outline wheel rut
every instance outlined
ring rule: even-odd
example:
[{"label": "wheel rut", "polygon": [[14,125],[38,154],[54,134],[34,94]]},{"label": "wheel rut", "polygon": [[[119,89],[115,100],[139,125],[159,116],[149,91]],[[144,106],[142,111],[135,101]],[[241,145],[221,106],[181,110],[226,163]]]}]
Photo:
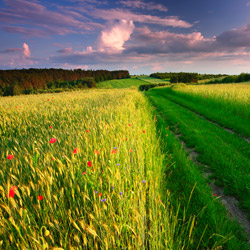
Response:
[{"label": "wheel rut", "polygon": [[[243,211],[239,208],[239,201],[235,197],[231,196],[225,195],[223,191],[223,188],[216,185],[215,184],[214,180],[209,180],[209,177],[214,173],[210,171],[210,167],[207,165],[205,165],[198,161],[197,158],[200,154],[194,149],[196,148],[191,148],[187,147],[186,143],[181,139],[183,135],[179,133],[177,125],[172,127],[171,131],[175,136],[178,141],[182,144],[183,148],[190,158],[195,165],[200,167],[203,175],[205,179],[209,181],[209,185],[217,199],[220,199],[222,203],[225,207],[228,212],[230,218],[238,222],[242,227],[248,236],[247,240],[250,245],[250,222],[247,217],[247,213]],[[233,134],[235,134],[249,143],[250,143],[250,139],[239,135],[232,130],[223,127],[217,123],[209,120],[205,117],[187,108],[186,107],[168,99],[168,100],[202,118],[208,122],[213,124]],[[159,115],[166,116],[161,111]],[[207,170],[202,170],[202,168]]]}]

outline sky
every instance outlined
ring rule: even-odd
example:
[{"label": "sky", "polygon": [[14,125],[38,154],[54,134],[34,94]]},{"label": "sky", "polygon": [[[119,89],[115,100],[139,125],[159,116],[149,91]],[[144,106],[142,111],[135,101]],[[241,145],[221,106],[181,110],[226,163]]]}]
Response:
[{"label": "sky", "polygon": [[130,74],[149,74],[155,72],[187,72],[233,74],[244,72],[250,73],[250,0],[160,0],[156,1],[146,0],[54,0],[0,0],[0,69],[41,68],[54,68],[94,70],[98,69],[117,70],[129,70]]}]

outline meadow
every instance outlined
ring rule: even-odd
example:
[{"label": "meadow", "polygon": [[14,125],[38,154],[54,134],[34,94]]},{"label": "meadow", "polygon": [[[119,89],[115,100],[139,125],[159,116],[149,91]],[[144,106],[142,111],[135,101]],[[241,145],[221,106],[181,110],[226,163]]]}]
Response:
[{"label": "meadow", "polygon": [[141,79],[135,78],[128,78],[126,79],[110,80],[98,83],[97,86],[97,88],[106,89],[115,89],[113,88],[120,89],[132,87],[136,87],[136,88],[145,83]]},{"label": "meadow", "polygon": [[[144,94],[134,88],[144,81],[138,79],[124,79],[113,85],[103,81],[103,86],[122,89],[101,89],[49,94],[8,97],[0,97],[0,137],[1,147],[0,192],[0,249],[52,249],[56,250],[71,249],[223,249],[250,249],[242,228],[229,218],[225,209],[218,198],[214,196],[199,169],[190,159],[172,131],[177,128],[185,130],[180,117],[188,123],[197,118],[190,117],[182,110],[178,110],[168,98],[169,88],[152,89]],[[250,153],[246,150],[241,154],[247,159]],[[237,141],[238,148],[247,146]],[[236,159],[243,162],[241,157]]]}]

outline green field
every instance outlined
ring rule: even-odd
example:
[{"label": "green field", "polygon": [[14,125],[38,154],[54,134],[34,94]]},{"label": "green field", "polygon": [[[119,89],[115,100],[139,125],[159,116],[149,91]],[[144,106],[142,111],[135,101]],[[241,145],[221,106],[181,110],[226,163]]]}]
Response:
[{"label": "green field", "polygon": [[155,84],[160,83],[166,83],[170,81],[168,80],[164,80],[157,78],[146,76],[138,76],[138,79],[140,79],[148,83],[154,83],[152,84],[157,83]]},{"label": "green field", "polygon": [[110,89],[116,88],[118,89],[134,87],[138,87],[143,84],[145,84],[145,82],[139,79],[131,78],[127,78],[129,79],[112,80],[105,81],[103,82],[97,83],[97,87],[99,88]]},{"label": "green field", "polygon": [[[63,93],[8,97],[0,97],[0,138],[1,148],[0,191],[0,249],[52,249],[56,250],[69,249],[212,249],[250,249],[243,230],[236,222],[231,220],[219,197],[215,196],[209,185],[210,180],[223,187],[225,193],[235,196],[240,202],[240,206],[250,215],[249,185],[250,181],[248,171],[249,167],[250,149],[249,143],[236,134],[232,134],[192,112],[192,110],[210,119],[207,115],[213,111],[213,120],[226,127],[229,120],[235,121],[230,123],[237,133],[247,134],[247,126],[236,127],[238,116],[245,121],[250,118],[245,114],[239,115],[236,111],[245,105],[248,99],[245,91],[233,91],[234,85],[227,89],[231,96],[226,96],[225,91],[216,86],[208,93],[207,86],[196,86],[180,88],[156,88],[143,93],[137,90],[138,86],[154,80],[147,77],[99,82],[99,89],[94,89]],[[202,174],[205,168],[193,162],[175,134],[190,148],[194,148],[199,154],[197,160],[203,164],[208,165],[212,174],[207,181]],[[232,119],[216,119],[220,116],[215,107]],[[221,105],[220,100],[223,104],[230,103],[230,109]],[[209,100],[208,105],[201,99]]]}]

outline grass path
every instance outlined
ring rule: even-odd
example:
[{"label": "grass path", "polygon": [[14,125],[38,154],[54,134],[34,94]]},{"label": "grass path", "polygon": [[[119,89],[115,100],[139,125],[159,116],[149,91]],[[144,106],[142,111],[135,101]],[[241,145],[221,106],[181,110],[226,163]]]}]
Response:
[{"label": "grass path", "polygon": [[248,84],[237,84],[233,85],[227,84],[229,85],[213,86],[215,85],[203,86],[190,86],[183,88],[173,89],[169,88],[164,90],[165,96],[167,96],[169,100],[171,100],[187,108],[204,116],[208,119],[217,123],[226,128],[230,129],[244,137],[250,138],[250,111],[249,107],[250,85]]},{"label": "grass path", "polygon": [[[169,126],[172,131],[181,135],[180,138],[186,143],[189,148],[193,148],[199,153],[198,157],[198,161],[209,166],[213,174],[210,178],[215,180],[216,185],[224,187],[224,193],[235,196],[240,202],[240,206],[247,211],[249,217],[250,213],[250,198],[249,185],[250,181],[249,168],[250,164],[249,161],[250,155],[248,143],[237,136],[228,132],[214,124],[210,123],[187,109],[176,104],[168,99],[168,94],[165,94],[165,89],[161,88],[162,89],[153,89],[145,93],[157,109],[158,113],[158,118],[164,126]],[[197,178],[197,183],[202,182],[203,176],[199,176],[196,172],[192,178]],[[178,184],[184,188],[185,185],[178,181]],[[194,203],[198,202],[198,203],[202,202],[197,199]],[[188,170],[182,170],[182,173],[186,171]],[[178,154],[174,156],[178,158]]]}]

